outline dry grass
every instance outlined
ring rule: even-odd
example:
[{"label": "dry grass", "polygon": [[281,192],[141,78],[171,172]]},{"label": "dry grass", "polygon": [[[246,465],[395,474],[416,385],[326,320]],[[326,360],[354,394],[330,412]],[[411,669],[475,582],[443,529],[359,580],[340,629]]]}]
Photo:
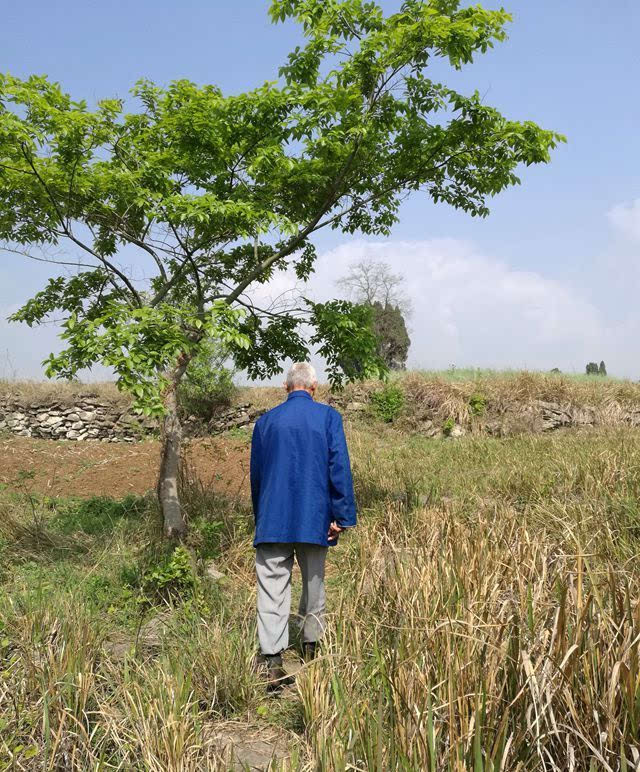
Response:
[{"label": "dry grass", "polygon": [[122,658],[106,643],[116,634],[132,636],[154,608],[140,605],[129,589],[135,566],[149,559],[154,530],[152,513],[128,520],[92,540],[82,532],[62,555],[55,508],[48,504],[34,530],[32,510],[14,502],[13,518],[0,532],[0,563],[3,567],[0,615],[0,764],[10,769],[97,769],[172,770],[229,769],[228,742],[221,744],[219,726],[250,728],[257,738],[277,737],[290,756],[274,768],[309,770],[632,770],[640,764],[640,576],[637,570],[640,541],[640,434],[631,429],[522,437],[506,440],[471,437],[456,441],[428,441],[391,430],[371,431],[354,426],[350,436],[361,525],[329,557],[330,624],[323,656],[301,671],[293,697],[267,701],[253,665],[255,634],[250,516],[240,505],[230,506],[200,487],[185,492],[192,524],[192,545],[200,563],[214,556],[226,578],[214,586],[201,579],[173,610],[166,634],[153,648],[136,647]]},{"label": "dry grass", "polygon": [[[431,414],[453,418],[464,424],[470,417],[470,402],[474,396],[483,400],[489,412],[497,414],[514,405],[527,406],[538,400],[574,407],[590,407],[607,412],[613,417],[622,411],[640,410],[640,383],[589,376],[567,376],[524,371],[511,373],[473,374],[462,374],[459,379],[453,379],[449,374],[411,372],[397,376],[394,380],[404,392],[407,403],[407,412],[412,415]],[[380,388],[379,382],[372,381],[350,386],[345,393],[346,398],[367,399],[371,392]]]},{"label": "dry grass", "polygon": [[[405,393],[411,408],[437,409],[463,419],[468,416],[469,397],[481,394],[497,411],[506,404],[529,404],[536,399],[578,406],[606,407],[613,410],[619,408],[640,408],[640,384],[628,380],[522,371],[504,372],[461,370],[462,371],[428,372],[413,371],[393,375],[393,381],[399,384]],[[88,394],[113,402],[128,401],[129,397],[119,392],[114,382],[83,384],[64,381],[22,381],[0,378],[0,397],[10,396],[27,401],[73,401],[79,394]],[[240,386],[234,396],[234,404],[249,402],[257,408],[270,408],[282,401],[284,392],[281,386],[256,386]],[[348,385],[343,392],[333,394],[327,384],[321,384],[317,397],[322,401],[352,401],[367,400],[370,393],[382,387],[378,380]]]},{"label": "dry grass", "polygon": [[8,397],[20,402],[35,402],[45,404],[55,402],[66,404],[74,404],[79,396],[87,396],[96,397],[111,403],[126,404],[130,403],[130,398],[118,390],[115,382],[108,382],[84,384],[66,381],[37,381],[6,379],[0,378],[0,399]]}]

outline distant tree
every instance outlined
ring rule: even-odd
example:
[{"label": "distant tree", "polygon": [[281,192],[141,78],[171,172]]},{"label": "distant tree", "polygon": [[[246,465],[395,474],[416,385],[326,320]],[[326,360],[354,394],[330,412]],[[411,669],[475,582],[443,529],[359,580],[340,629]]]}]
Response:
[{"label": "distant tree", "polygon": [[178,388],[179,405],[182,410],[183,415],[194,415],[201,419],[206,420],[210,419],[217,407],[230,405],[235,389],[234,380],[235,370],[227,366],[230,357],[229,350],[214,339],[209,339],[202,343],[197,355],[192,359],[183,379]]},{"label": "distant tree", "polygon": [[394,370],[402,370],[406,368],[407,357],[410,344],[410,339],[402,312],[398,306],[389,304],[384,306],[377,301],[372,304],[372,324],[374,333],[378,341],[377,352],[388,368]]},{"label": "distant tree", "polygon": [[594,362],[589,362],[586,366],[586,374],[589,375],[600,375],[598,363]]},{"label": "distant tree", "polygon": [[561,370],[559,368],[555,367],[550,372],[550,373],[555,374],[560,374],[561,372]]},{"label": "distant tree", "polygon": [[[393,272],[390,265],[382,261],[364,259],[352,263],[347,274],[336,282],[338,286],[348,291],[350,299],[371,311],[371,325],[378,342],[377,352],[388,368],[396,370],[405,369],[410,342],[405,319],[411,312],[411,302],[403,287],[405,280],[402,274]],[[356,362],[355,367],[359,369]]]},{"label": "distant tree", "polygon": [[384,307],[395,305],[404,316],[411,316],[411,301],[404,290],[405,278],[401,273],[393,273],[390,265],[386,262],[369,259],[362,259],[351,264],[347,274],[339,279],[336,283],[339,287],[348,289],[349,298],[357,303],[373,306],[376,302]]},{"label": "distant tree", "polygon": [[598,370],[599,375],[604,376],[608,375],[607,374],[605,363],[604,361],[601,361],[599,367],[599,372]]}]

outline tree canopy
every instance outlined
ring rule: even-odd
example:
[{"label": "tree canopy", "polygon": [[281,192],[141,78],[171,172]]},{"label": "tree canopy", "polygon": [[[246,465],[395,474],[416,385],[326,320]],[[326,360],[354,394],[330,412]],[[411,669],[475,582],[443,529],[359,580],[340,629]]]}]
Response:
[{"label": "tree canopy", "polygon": [[402,312],[398,306],[390,304],[383,305],[377,301],[372,304],[373,330],[377,340],[377,352],[387,368],[391,370],[405,370],[411,340],[406,327],[406,322]]}]

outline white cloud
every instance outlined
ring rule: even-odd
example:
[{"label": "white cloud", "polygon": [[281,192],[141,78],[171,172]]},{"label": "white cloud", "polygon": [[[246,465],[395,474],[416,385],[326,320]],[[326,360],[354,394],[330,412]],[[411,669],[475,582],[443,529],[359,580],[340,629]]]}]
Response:
[{"label": "white cloud", "polygon": [[614,206],[608,211],[607,216],[610,222],[619,233],[630,240],[640,242],[640,198],[632,201],[618,204]]},{"label": "white cloud", "polygon": [[534,272],[518,271],[493,258],[480,254],[472,244],[453,239],[415,242],[351,243],[343,245],[321,256],[313,281],[314,293],[320,300],[340,292],[334,280],[344,273],[351,261],[369,257],[387,262],[397,271],[404,274],[413,304],[410,364],[417,367],[442,368],[450,365],[483,367],[548,369],[557,366],[566,371],[583,369],[584,363],[604,350],[607,335],[599,311],[569,287]]},{"label": "white cloud", "polygon": [[[610,268],[594,275],[593,268],[585,267],[586,286],[598,286],[591,302],[576,288],[535,271],[520,271],[480,251],[473,244],[455,239],[419,241],[350,242],[323,253],[318,260],[315,273],[302,291],[320,301],[342,294],[336,281],[345,274],[351,261],[368,257],[388,262],[396,272],[404,274],[414,310],[410,322],[412,343],[409,359],[410,367],[441,368],[451,365],[503,368],[551,369],[556,366],[566,372],[583,372],[586,361],[605,359],[610,373],[637,378],[640,370],[640,314],[635,303],[623,302]],[[62,348],[54,325],[32,329],[3,321],[16,306],[6,306],[0,309],[0,376],[11,374],[14,365],[20,376],[43,377],[39,364],[50,351]],[[294,274],[277,275],[273,282],[257,291],[256,297],[268,302],[296,284]],[[86,379],[105,377],[98,369]]]}]

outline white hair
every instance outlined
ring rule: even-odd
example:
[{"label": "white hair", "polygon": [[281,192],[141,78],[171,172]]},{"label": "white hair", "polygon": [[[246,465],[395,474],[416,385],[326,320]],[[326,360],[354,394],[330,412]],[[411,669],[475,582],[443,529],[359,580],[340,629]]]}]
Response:
[{"label": "white hair", "polygon": [[288,372],[286,380],[287,389],[292,390],[296,388],[303,389],[310,389],[313,385],[317,383],[317,376],[314,368],[309,362],[297,362],[292,365]]}]

